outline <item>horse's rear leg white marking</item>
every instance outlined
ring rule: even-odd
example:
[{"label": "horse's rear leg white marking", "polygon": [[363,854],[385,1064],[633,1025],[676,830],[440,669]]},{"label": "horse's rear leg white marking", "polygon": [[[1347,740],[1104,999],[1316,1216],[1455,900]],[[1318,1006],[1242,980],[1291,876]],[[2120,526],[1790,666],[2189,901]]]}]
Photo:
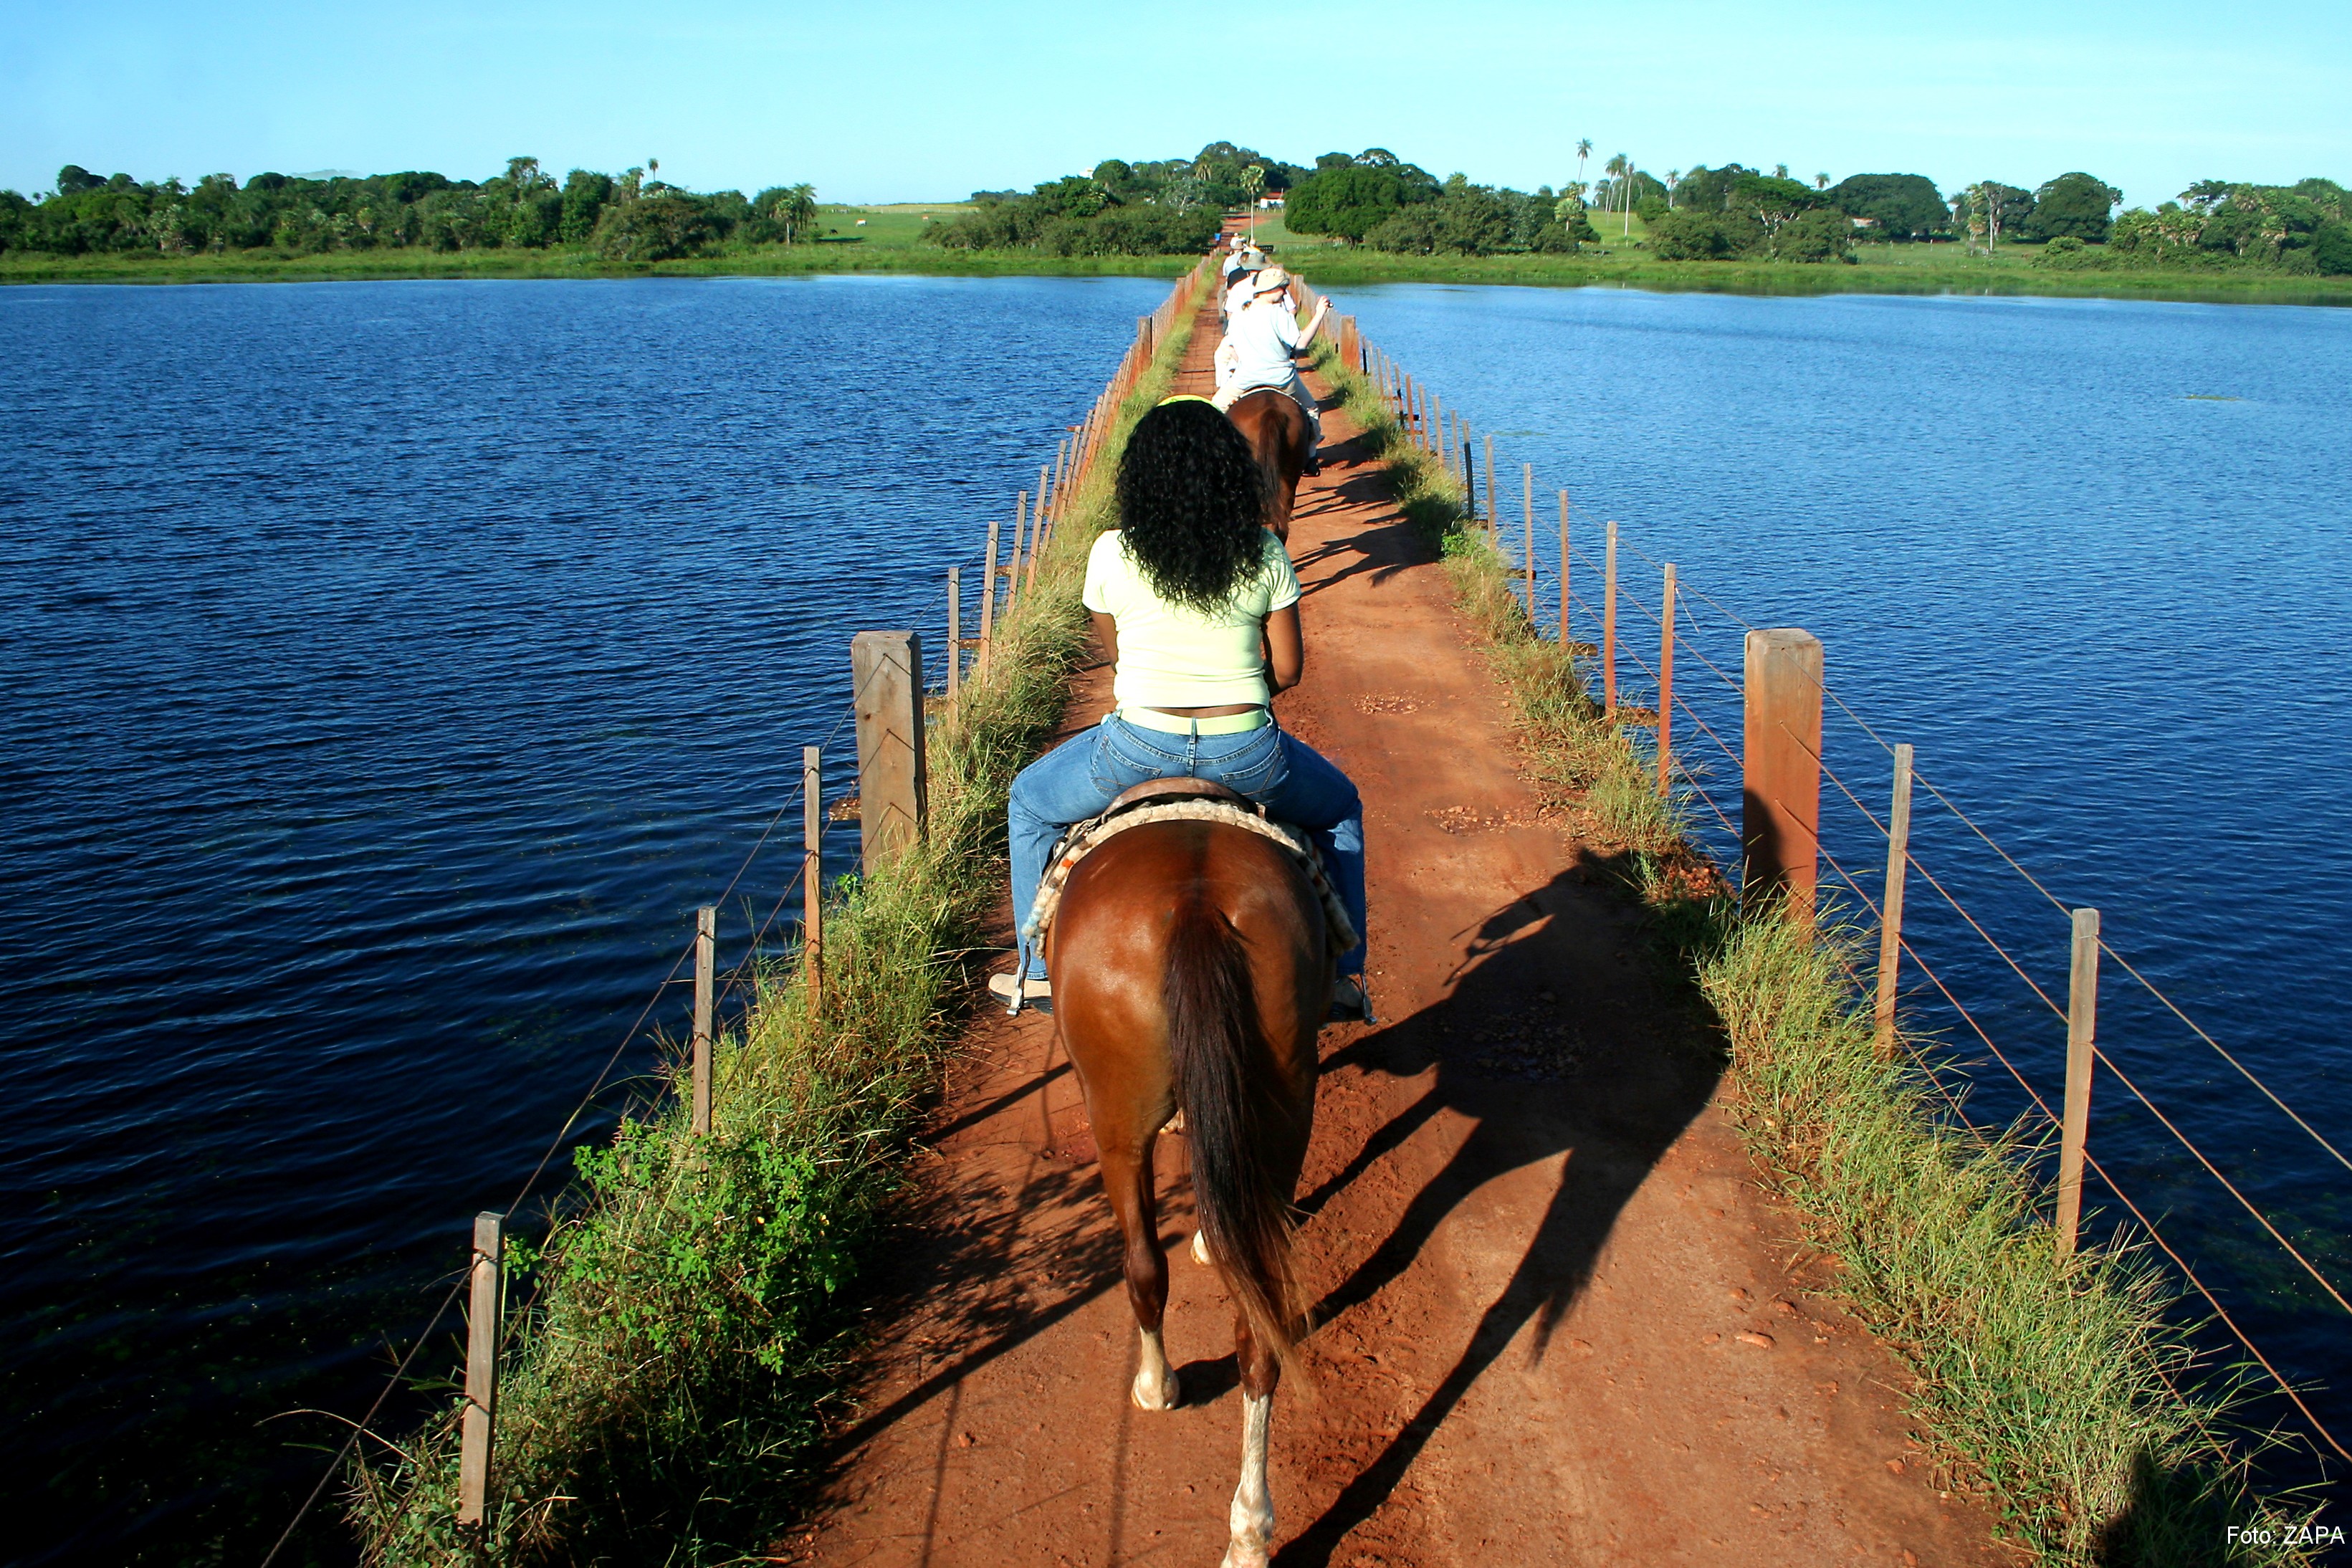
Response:
[{"label": "horse's rear leg white marking", "polygon": [[1206,1266],[1212,1261],[1203,1233],[1197,1231],[1191,1245],[1192,1256],[1196,1263]]},{"label": "horse's rear leg white marking", "polygon": [[1156,1330],[1140,1330],[1140,1363],[1130,1392],[1135,1405],[1146,1411],[1166,1411],[1175,1408],[1181,1402],[1181,1383],[1166,1358],[1162,1331]]},{"label": "horse's rear leg white marking", "polygon": [[1244,1396],[1243,1450],[1241,1478],[1229,1511],[1231,1542],[1221,1568],[1267,1568],[1276,1521],[1270,1497],[1267,1470],[1272,1394]]}]

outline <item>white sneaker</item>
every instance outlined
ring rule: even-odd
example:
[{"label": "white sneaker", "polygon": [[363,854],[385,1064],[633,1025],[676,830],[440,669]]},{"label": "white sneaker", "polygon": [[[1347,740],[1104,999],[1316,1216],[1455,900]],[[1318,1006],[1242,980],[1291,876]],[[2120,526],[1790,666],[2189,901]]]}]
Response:
[{"label": "white sneaker", "polygon": [[[1032,978],[1020,985],[1021,1001],[1030,1004],[1049,1003],[1052,994],[1050,980]],[[1015,977],[1011,972],[993,973],[988,981],[988,988],[992,994],[1009,1004],[1013,1001],[1015,994]]]}]

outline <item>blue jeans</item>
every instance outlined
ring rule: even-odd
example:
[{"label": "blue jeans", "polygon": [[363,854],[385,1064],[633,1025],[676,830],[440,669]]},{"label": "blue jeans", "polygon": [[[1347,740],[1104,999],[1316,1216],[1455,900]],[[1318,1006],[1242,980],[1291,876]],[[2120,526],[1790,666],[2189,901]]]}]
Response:
[{"label": "blue jeans", "polygon": [[[1342,974],[1361,973],[1365,956],[1365,882],[1361,803],[1355,786],[1335,765],[1273,724],[1240,734],[1193,737],[1130,724],[1115,715],[1036,760],[1017,776],[1010,791],[1008,816],[1015,931],[1025,928],[1052,847],[1066,827],[1100,814],[1123,790],[1150,780],[1184,775],[1213,780],[1264,805],[1271,817],[1304,829],[1317,845],[1360,939],[1337,965]],[[1030,954],[1027,973],[1038,979],[1046,975],[1042,956]]]}]

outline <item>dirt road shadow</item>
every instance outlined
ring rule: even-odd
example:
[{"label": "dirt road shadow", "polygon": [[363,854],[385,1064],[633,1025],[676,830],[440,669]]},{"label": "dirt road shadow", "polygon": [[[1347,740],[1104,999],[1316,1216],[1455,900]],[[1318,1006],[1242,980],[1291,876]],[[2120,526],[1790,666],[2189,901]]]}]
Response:
[{"label": "dirt road shadow", "polygon": [[1606,873],[1590,858],[1541,889],[1496,909],[1468,938],[1469,956],[1444,999],[1352,1041],[1326,1060],[1326,1072],[1354,1066],[1375,1075],[1431,1079],[1427,1089],[1374,1129],[1338,1173],[1302,1195],[1303,1207],[1317,1214],[1433,1120],[1448,1112],[1473,1121],[1473,1131],[1410,1199],[1391,1227],[1317,1303],[1316,1321],[1327,1324],[1400,1279],[1422,1255],[1442,1223],[1478,1190],[1512,1171],[1565,1157],[1559,1179],[1507,1284],[1486,1308],[1457,1357],[1397,1434],[1343,1487],[1336,1500],[1276,1557],[1285,1568],[1326,1564],[1349,1532],[1371,1518],[1475,1384],[1528,1328],[1530,1354],[1538,1363],[1586,1282],[1626,1203],[1713,1093],[1721,1070],[1698,999],[1658,985],[1657,967],[1622,900],[1595,885]]}]

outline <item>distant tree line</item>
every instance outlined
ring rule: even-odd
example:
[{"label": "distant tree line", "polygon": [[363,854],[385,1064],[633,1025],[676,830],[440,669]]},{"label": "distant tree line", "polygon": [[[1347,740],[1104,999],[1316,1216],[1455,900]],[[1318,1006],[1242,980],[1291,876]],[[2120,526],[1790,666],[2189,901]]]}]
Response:
[{"label": "distant tree line", "polygon": [[1191,158],[1131,163],[1111,157],[1085,174],[1040,184],[1032,192],[984,191],[971,193],[974,209],[926,232],[928,241],[952,248],[1028,249],[1056,255],[1199,253],[1208,247],[1220,229],[1223,212],[1266,195],[1281,195],[1310,172],[1222,140],[1208,144]]},{"label": "distant tree line", "polygon": [[124,173],[103,178],[72,163],[59,171],[56,189],[32,201],[13,191],[0,191],[0,249],[69,255],[140,252],[184,255],[268,249],[284,254],[411,247],[440,251],[583,246],[607,260],[640,263],[697,254],[728,242],[793,244],[815,238],[818,204],[809,184],[772,187],[749,199],[738,191],[697,195],[657,180],[657,162],[614,175],[575,169],[559,184],[533,157],[516,157],[503,174],[478,183],[418,171],[366,176],[302,177],[267,173],[240,184],[228,174],[209,174],[191,187],[177,180],[140,182]]}]

